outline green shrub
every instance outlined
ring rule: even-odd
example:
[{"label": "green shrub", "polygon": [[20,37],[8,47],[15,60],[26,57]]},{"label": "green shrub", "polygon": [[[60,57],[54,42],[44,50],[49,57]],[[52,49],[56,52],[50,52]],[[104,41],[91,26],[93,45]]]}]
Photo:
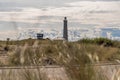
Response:
[{"label": "green shrub", "polygon": [[111,48],[114,44],[115,43],[111,40],[106,38],[99,38],[91,39],[85,38],[87,39],[82,39],[78,41],[78,43],[91,44],[103,45],[103,46],[107,47],[111,46]]},{"label": "green shrub", "polygon": [[114,45],[112,44],[114,44],[112,40],[105,38],[95,38],[94,40],[94,44],[95,43],[99,45],[109,46],[107,47],[112,46]]},{"label": "green shrub", "polygon": [[87,38],[85,38],[78,41],[80,43],[94,43],[94,40]]}]

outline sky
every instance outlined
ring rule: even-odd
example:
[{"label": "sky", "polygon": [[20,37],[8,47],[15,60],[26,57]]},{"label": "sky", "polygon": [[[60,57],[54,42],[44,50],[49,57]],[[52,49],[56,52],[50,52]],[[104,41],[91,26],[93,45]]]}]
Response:
[{"label": "sky", "polygon": [[86,28],[90,29],[95,28],[101,28],[112,27],[112,28],[116,27],[120,28],[120,0],[0,0],[0,39],[4,39],[4,38],[13,36],[14,34],[14,38],[15,38],[20,30],[22,31],[22,30],[30,28],[35,29],[42,29],[46,31],[51,30],[49,29],[62,30],[63,26],[63,20],[65,16],[67,16],[69,23],[69,29],[76,28],[83,29],[81,28]]}]

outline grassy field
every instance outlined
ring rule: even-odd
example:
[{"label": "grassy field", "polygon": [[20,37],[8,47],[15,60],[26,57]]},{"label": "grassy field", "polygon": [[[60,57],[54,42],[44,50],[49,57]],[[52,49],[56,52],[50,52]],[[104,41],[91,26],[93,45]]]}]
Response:
[{"label": "grassy field", "polygon": [[[6,42],[4,41],[0,41],[0,49],[4,51],[6,46],[7,46],[8,50],[8,51],[5,52],[8,54],[8,59],[6,62],[7,64],[1,62],[2,67],[3,66],[6,65],[11,66],[15,66],[34,65],[60,65],[64,66],[68,76],[69,76],[70,80],[109,80],[100,74],[96,74],[95,68],[93,66],[89,66],[87,65],[93,64],[112,63],[116,63],[120,62],[120,42],[118,41],[114,41],[104,38],[97,38],[95,39],[84,39],[74,42],[70,42],[59,40],[39,40],[29,39],[18,41],[12,41],[8,42],[8,45],[6,45]],[[71,67],[74,65],[80,65],[80,67]],[[30,80],[34,80],[36,79],[32,79]],[[1,52],[2,54],[2,51]]]}]

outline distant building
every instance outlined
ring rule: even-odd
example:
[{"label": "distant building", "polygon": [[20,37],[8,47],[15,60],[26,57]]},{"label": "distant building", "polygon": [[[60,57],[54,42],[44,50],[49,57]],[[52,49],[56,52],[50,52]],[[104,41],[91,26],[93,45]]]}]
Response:
[{"label": "distant building", "polygon": [[44,35],[40,33],[37,33],[37,39],[43,39],[43,37]]},{"label": "distant building", "polygon": [[67,17],[65,17],[63,22],[64,22],[63,34],[63,38],[66,40],[68,40],[68,30],[67,28],[68,24],[67,26],[68,20],[67,22]]}]

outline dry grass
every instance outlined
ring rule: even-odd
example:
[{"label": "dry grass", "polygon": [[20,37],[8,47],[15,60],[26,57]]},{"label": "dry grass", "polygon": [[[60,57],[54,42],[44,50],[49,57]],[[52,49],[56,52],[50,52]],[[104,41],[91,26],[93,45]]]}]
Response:
[{"label": "dry grass", "polygon": [[[33,40],[32,39],[28,40],[23,40],[18,42],[14,41],[10,42],[10,52],[11,54],[9,58],[9,65],[15,65],[13,66],[24,65],[46,65],[50,64],[55,65],[64,65],[68,75],[69,76],[71,80],[108,80],[103,76],[100,75],[102,74],[96,74],[96,73],[93,66],[85,66],[92,63],[110,62],[114,62],[117,60],[115,59],[120,60],[120,51],[119,47],[109,46],[106,47],[106,46],[96,44],[88,43],[71,42],[59,41],[43,40],[39,40],[37,44],[36,43],[37,40]],[[25,77],[26,77],[26,80],[31,80],[29,76],[31,75],[28,72]],[[82,67],[72,67],[72,65],[79,65]],[[27,47],[26,45],[27,43]],[[16,48],[17,46],[17,50]],[[35,80],[34,78],[33,80]]]},{"label": "dry grass", "polygon": [[0,70],[0,80],[49,80],[45,75],[44,73],[40,73],[41,71],[40,72],[39,68],[35,69],[32,69],[34,70],[28,69],[21,69],[15,70],[17,69],[10,69],[12,70],[8,69]]}]

